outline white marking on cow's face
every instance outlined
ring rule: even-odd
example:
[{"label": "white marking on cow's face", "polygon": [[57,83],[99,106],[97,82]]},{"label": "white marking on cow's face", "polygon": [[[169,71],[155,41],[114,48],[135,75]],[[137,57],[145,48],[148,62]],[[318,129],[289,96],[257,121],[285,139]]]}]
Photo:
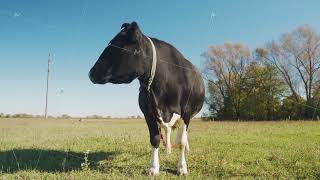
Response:
[{"label": "white marking on cow's face", "polygon": [[188,175],[187,174],[187,165],[185,157],[185,150],[188,145],[187,132],[186,128],[187,128],[186,124],[182,123],[184,124],[178,129],[176,140],[177,145],[179,148],[180,152],[178,164],[178,174]]},{"label": "white marking on cow's face", "polygon": [[156,148],[152,147],[152,151],[150,165],[149,174],[152,176],[157,175],[159,172],[159,166],[160,168],[159,161],[158,148]]}]

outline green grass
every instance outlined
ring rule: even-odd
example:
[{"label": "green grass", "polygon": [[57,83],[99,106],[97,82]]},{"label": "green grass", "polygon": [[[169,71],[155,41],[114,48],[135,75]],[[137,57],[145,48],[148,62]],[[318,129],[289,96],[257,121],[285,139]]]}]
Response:
[{"label": "green grass", "polygon": [[[151,151],[147,126],[143,120],[88,120],[81,122],[74,120],[0,119],[0,179],[142,179],[148,179],[148,166]],[[190,125],[189,133],[190,151],[187,155],[187,159],[189,174],[187,179],[223,179],[230,178],[295,179],[320,179],[320,122],[289,122],[285,121],[279,122],[204,122],[195,119]],[[166,155],[163,145],[161,145],[160,156],[160,170],[159,179],[173,179],[182,178],[175,175],[178,158],[178,151],[175,147],[172,154]],[[83,163],[86,150],[90,150],[88,157],[89,161]]]}]

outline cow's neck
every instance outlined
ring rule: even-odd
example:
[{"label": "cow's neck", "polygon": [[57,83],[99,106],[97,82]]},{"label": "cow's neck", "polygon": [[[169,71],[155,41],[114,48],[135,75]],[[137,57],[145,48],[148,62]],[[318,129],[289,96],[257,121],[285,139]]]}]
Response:
[{"label": "cow's neck", "polygon": [[155,114],[155,117],[160,117],[163,112],[161,105],[164,102],[161,102],[161,92],[159,95],[159,89],[163,90],[164,92],[163,85],[160,79],[164,78],[163,77],[161,73],[161,71],[159,71],[160,66],[157,66],[158,58],[159,54],[158,50],[156,48],[156,46],[158,42],[146,36],[144,43],[145,45],[146,50],[147,62],[145,65],[145,74],[139,78],[140,84],[140,91],[143,91],[143,93],[147,98],[145,99],[149,102],[147,102],[152,110],[152,112],[156,112],[159,114]]},{"label": "cow's neck", "polygon": [[157,77],[156,78],[157,64],[157,51],[155,43],[157,43],[155,41],[150,38],[146,36],[144,36],[144,41],[143,39],[144,48],[143,46],[144,52],[143,58],[145,59],[144,70],[144,74],[139,77],[138,79],[140,82],[140,89],[142,89],[148,92],[148,94],[150,94],[154,85],[154,81]]},{"label": "cow's neck", "polygon": [[152,53],[152,60],[150,74],[147,84],[147,90],[149,94],[150,94],[152,82],[153,82],[156,70],[157,64],[157,52],[154,44],[152,40],[147,36],[146,36],[151,45]]}]

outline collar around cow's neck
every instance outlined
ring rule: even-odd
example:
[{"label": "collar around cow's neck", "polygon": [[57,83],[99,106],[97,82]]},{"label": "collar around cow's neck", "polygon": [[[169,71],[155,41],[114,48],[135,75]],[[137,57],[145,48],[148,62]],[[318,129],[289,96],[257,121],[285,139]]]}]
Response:
[{"label": "collar around cow's neck", "polygon": [[156,49],[154,45],[152,40],[147,36],[146,36],[149,41],[150,41],[152,48],[152,65],[150,75],[147,86],[147,90],[149,94],[150,92],[151,84],[152,84],[155,74],[156,70],[157,60]]}]

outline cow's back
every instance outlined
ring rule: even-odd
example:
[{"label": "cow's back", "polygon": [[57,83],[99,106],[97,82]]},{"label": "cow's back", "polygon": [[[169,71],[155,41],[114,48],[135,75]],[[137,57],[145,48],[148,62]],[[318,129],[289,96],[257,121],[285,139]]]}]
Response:
[{"label": "cow's back", "polygon": [[200,73],[195,66],[182,55],[175,47],[170,44],[160,40],[152,38],[157,48],[158,61],[156,73],[155,78],[155,84],[160,85],[157,90],[155,88],[155,93],[159,95],[161,100],[165,100],[166,102],[159,105],[164,104],[168,107],[175,112],[181,112],[178,114],[181,114],[183,119],[190,119],[201,110],[204,102],[205,89],[203,80]]}]

